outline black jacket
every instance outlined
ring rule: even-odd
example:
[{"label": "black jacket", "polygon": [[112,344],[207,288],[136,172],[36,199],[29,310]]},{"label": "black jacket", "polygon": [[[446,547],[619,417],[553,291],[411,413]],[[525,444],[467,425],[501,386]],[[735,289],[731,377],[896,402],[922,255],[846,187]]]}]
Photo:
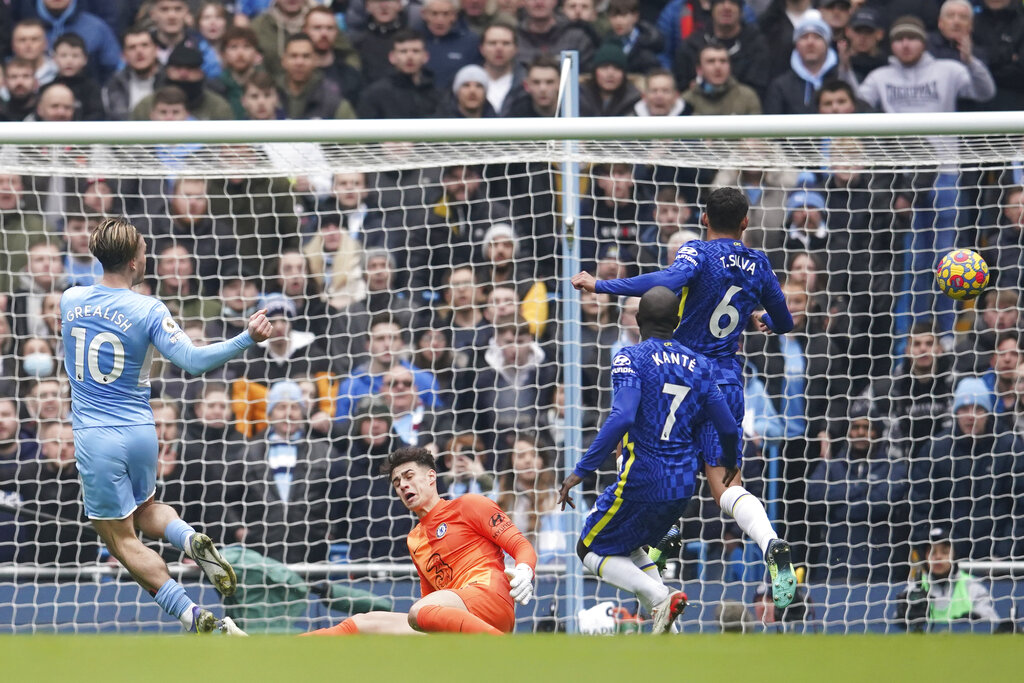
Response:
[{"label": "black jacket", "polygon": [[1020,552],[1021,522],[1024,517],[1022,502],[1024,494],[1024,449],[1019,439],[1012,433],[993,434],[994,419],[990,416],[987,432],[977,437],[963,434],[956,423],[945,436],[928,442],[928,446],[919,450],[911,462],[911,509],[915,542],[926,542],[928,529],[934,526],[945,526],[956,543],[956,556],[979,559],[1004,558]]},{"label": "black jacket", "polygon": [[986,51],[990,71],[997,86],[996,97],[985,103],[985,108],[993,110],[1017,110],[1024,109],[1024,9],[1018,4],[1012,3],[1007,9],[996,11],[991,10],[983,4],[975,15],[973,34],[976,45]]},{"label": "black jacket", "polygon": [[203,424],[197,420],[188,423],[183,436],[181,457],[184,468],[184,479],[191,487],[188,500],[184,501],[185,507],[183,518],[195,525],[201,524],[204,532],[220,545],[237,542],[233,532],[244,526],[240,504],[244,497],[244,486],[242,481],[231,481],[230,474],[239,472],[249,446],[242,434],[232,427],[216,428]]},{"label": "black jacket", "polygon": [[696,76],[699,51],[706,45],[712,42],[725,46],[730,55],[732,76],[738,81],[754,89],[760,98],[764,96],[771,78],[770,61],[764,58],[769,51],[768,44],[760,30],[754,25],[744,24],[736,37],[728,40],[715,38],[709,25],[704,31],[696,32],[680,45],[676,52],[673,63],[673,72],[681,90],[685,91]]},{"label": "black jacket", "polygon": [[395,72],[372,83],[365,91],[360,99],[357,111],[360,119],[417,118],[427,118],[432,116],[436,110],[440,99],[440,93],[435,87],[432,75],[424,69],[419,83],[415,83],[410,76]]},{"label": "black jacket", "polygon": [[285,563],[326,561],[329,552],[330,506],[328,497],[330,463],[334,455],[327,440],[303,438],[297,442],[298,454],[286,500],[280,497],[274,474],[267,461],[268,445],[265,432],[257,436],[242,464],[231,476],[233,481],[244,481],[244,494],[241,499],[239,516],[245,525],[247,532],[244,542],[246,546],[267,556]]},{"label": "black jacket", "polygon": [[[811,85],[792,70],[789,69],[769,83],[767,94],[763,101],[765,114],[808,114],[817,113],[814,97],[816,91]],[[822,84],[837,77],[839,67],[834,67],[823,75]]]}]

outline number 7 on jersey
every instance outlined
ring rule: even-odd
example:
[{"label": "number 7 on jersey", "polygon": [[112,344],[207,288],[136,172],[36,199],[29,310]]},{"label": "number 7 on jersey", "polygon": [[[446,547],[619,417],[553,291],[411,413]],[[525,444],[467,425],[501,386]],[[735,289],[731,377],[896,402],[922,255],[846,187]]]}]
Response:
[{"label": "number 7 on jersey", "polygon": [[667,415],[661,435],[661,440],[665,441],[669,440],[671,432],[676,422],[676,414],[678,409],[685,398],[690,391],[692,387],[671,383],[665,383],[661,392],[673,396],[668,415]]}]

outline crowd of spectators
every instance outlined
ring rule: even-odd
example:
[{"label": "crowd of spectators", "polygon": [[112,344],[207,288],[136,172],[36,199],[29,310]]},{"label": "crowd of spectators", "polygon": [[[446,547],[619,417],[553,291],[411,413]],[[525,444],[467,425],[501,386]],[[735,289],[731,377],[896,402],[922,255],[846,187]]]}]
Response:
[{"label": "crowd of spectators", "polygon": [[[450,496],[481,492],[501,502],[548,562],[572,557],[565,515],[555,511],[555,487],[563,475],[566,414],[559,335],[559,181],[550,163],[475,164],[314,177],[186,177],[174,173],[198,148],[182,144],[158,149],[168,177],[77,178],[0,173],[0,561],[65,562],[94,558],[98,545],[81,519],[59,329],[59,294],[69,286],[94,283],[102,272],[87,250],[89,230],[104,216],[125,213],[146,236],[152,261],[142,291],[163,299],[196,345],[232,337],[256,308],[266,308],[275,335],[216,373],[194,379],[156,358],[150,375],[160,444],[159,494],[221,542],[239,542],[281,561],[402,560],[412,519],[378,474],[382,458],[397,445],[425,445],[437,454],[440,488]],[[583,115],[630,116],[782,113],[929,112],[984,107],[1018,109],[1024,102],[1024,9],[1009,0],[862,2],[793,0],[672,0],[664,6],[628,0],[423,1],[369,0],[327,5],[305,0],[235,2],[16,0],[0,4],[0,52],[5,53],[2,113],[12,121],[551,116],[557,107],[560,49],[578,49],[587,75],[581,89]],[[896,580],[934,525],[947,526],[958,558],[1009,557],[1024,553],[1024,387],[1019,290],[1024,281],[1024,194],[1020,164],[979,170],[875,171],[839,162],[801,171],[599,163],[585,168],[579,234],[583,266],[601,278],[623,277],[667,266],[681,243],[698,238],[701,197],[715,186],[739,186],[752,204],[746,242],[768,252],[797,324],[792,335],[746,337],[748,481],[768,481],[761,456],[777,453],[780,526],[815,579]],[[583,444],[588,444],[610,403],[610,360],[616,347],[637,342],[636,301],[586,294],[581,300]],[[978,247],[993,268],[993,287],[971,308],[935,295],[930,273],[936,256],[954,245]],[[735,531],[697,499],[685,535],[727,545]],[[588,487],[591,494],[616,476],[611,455]]]}]

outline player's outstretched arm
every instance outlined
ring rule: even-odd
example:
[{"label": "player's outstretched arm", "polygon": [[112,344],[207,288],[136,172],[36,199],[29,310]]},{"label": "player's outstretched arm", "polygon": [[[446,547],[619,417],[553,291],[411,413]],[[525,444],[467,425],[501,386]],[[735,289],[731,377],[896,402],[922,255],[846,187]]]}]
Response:
[{"label": "player's outstretched arm", "polygon": [[593,292],[629,296],[641,296],[654,286],[664,286],[678,294],[695,276],[701,268],[701,255],[697,250],[683,246],[679,251],[674,262],[665,269],[629,278],[606,280],[597,280],[588,273],[582,272],[573,277],[571,282],[575,288]]},{"label": "player's outstretched arm", "polygon": [[571,474],[566,478],[560,489],[558,502],[563,511],[567,505],[576,508],[569,491],[575,486],[590,472],[594,471],[603,461],[607,454],[613,450],[632,426],[641,402],[642,391],[639,387],[629,386],[620,386],[615,389],[610,413],[594,440]]},{"label": "player's outstretched arm", "polygon": [[[265,311],[259,311],[250,318],[249,328],[232,339],[202,347],[195,347],[189,338],[173,320],[165,306],[161,305],[151,314],[150,337],[154,345],[166,358],[190,374],[201,374],[219,366],[238,355],[257,342],[268,338],[270,333],[270,323],[266,320]],[[253,335],[253,331],[259,336],[258,341]]]}]

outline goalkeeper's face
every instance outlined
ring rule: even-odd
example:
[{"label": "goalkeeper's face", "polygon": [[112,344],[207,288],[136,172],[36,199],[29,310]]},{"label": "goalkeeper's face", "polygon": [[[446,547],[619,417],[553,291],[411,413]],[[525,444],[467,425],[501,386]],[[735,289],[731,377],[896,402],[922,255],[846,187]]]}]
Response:
[{"label": "goalkeeper's face", "polygon": [[422,464],[411,462],[397,467],[392,473],[392,484],[403,503],[409,510],[414,511],[432,505],[436,500],[438,496],[436,485],[436,471]]}]

